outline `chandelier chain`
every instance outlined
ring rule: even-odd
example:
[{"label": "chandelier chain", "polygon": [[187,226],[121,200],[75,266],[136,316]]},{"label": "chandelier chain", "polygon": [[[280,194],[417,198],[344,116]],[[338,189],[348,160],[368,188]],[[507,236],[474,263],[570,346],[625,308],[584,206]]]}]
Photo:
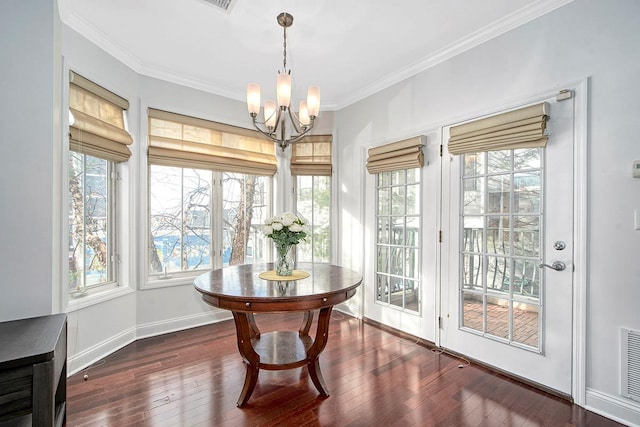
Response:
[{"label": "chandelier chain", "polygon": [[286,64],[287,48],[286,29],[286,27],[284,27],[284,33],[283,52],[283,73],[287,74],[286,68]]}]

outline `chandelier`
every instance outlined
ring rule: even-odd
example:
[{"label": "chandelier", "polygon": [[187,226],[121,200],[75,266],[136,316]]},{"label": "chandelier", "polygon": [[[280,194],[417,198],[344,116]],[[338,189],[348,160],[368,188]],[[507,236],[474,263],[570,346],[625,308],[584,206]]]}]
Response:
[{"label": "chandelier", "polygon": [[297,115],[290,107],[291,93],[291,70],[286,68],[287,50],[287,28],[293,24],[293,15],[283,12],[278,15],[277,22],[284,29],[283,69],[278,71],[276,91],[277,95],[277,102],[272,100],[265,100],[263,111],[264,121],[260,122],[257,118],[260,111],[260,85],[251,83],[247,88],[247,106],[254,126],[258,131],[278,144],[284,151],[288,145],[299,140],[312,129],[319,112],[320,98],[320,88],[312,85],[308,89],[306,101],[300,101]]}]

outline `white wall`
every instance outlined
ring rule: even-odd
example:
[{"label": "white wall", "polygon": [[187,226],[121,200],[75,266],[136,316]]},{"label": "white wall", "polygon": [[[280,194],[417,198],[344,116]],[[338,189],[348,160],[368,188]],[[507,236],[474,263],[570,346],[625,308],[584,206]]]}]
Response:
[{"label": "white wall", "polygon": [[[619,329],[624,326],[640,330],[640,261],[640,231],[633,231],[633,209],[640,209],[640,179],[631,178],[632,159],[640,159],[640,142],[637,136],[640,131],[640,47],[640,2],[633,0],[597,1],[577,0],[550,14],[537,19],[342,110],[336,114],[337,148],[341,158],[357,158],[365,147],[399,139],[476,115],[481,112],[550,90],[562,89],[562,85],[589,77],[590,87],[589,113],[588,208],[588,272],[586,406],[634,424],[640,424],[640,405],[619,395]],[[348,245],[362,238],[363,229],[350,226],[358,224],[363,201],[351,191],[362,187],[365,170],[355,171],[351,162],[338,165],[341,186],[347,190],[340,193],[340,203],[344,220],[342,229],[343,263],[354,262]]]},{"label": "white wall", "polygon": [[[59,119],[60,101],[60,50],[59,21],[56,1],[44,0],[23,1],[17,0],[3,0],[0,4],[0,53],[1,62],[0,73],[0,223],[2,230],[0,237],[0,292],[0,320],[5,320],[50,314],[60,295],[59,267],[54,255],[61,242],[52,231],[54,222],[59,221],[59,200],[53,198],[59,194],[53,184],[59,167],[56,149],[60,146],[61,130]],[[29,53],[25,56],[25,47]]]}]

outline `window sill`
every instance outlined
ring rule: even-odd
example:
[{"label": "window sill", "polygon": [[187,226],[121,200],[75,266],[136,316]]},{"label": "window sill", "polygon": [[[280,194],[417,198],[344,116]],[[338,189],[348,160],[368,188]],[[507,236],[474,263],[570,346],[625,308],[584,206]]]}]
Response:
[{"label": "window sill", "polygon": [[143,285],[142,289],[151,289],[169,287],[175,286],[192,285],[196,277],[197,277],[201,274],[206,273],[206,271],[202,271],[197,274],[189,275],[185,275],[175,276],[161,279],[156,277],[147,279],[147,283]]},{"label": "window sill", "polygon": [[75,298],[69,298],[67,306],[67,313],[72,312],[91,306],[95,305],[117,298],[133,293],[134,293],[134,290],[126,286],[120,286],[114,288],[94,293],[83,297]]}]

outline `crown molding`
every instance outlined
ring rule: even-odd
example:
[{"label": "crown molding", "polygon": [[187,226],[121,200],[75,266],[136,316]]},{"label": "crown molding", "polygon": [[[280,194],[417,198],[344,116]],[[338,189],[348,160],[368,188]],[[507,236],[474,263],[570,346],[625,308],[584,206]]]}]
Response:
[{"label": "crown molding", "polygon": [[335,107],[341,109],[376,93],[441,63],[488,41],[565,5],[575,0],[541,0],[521,9],[494,22],[465,37],[454,42],[393,74],[380,79],[354,92],[340,101]]}]

